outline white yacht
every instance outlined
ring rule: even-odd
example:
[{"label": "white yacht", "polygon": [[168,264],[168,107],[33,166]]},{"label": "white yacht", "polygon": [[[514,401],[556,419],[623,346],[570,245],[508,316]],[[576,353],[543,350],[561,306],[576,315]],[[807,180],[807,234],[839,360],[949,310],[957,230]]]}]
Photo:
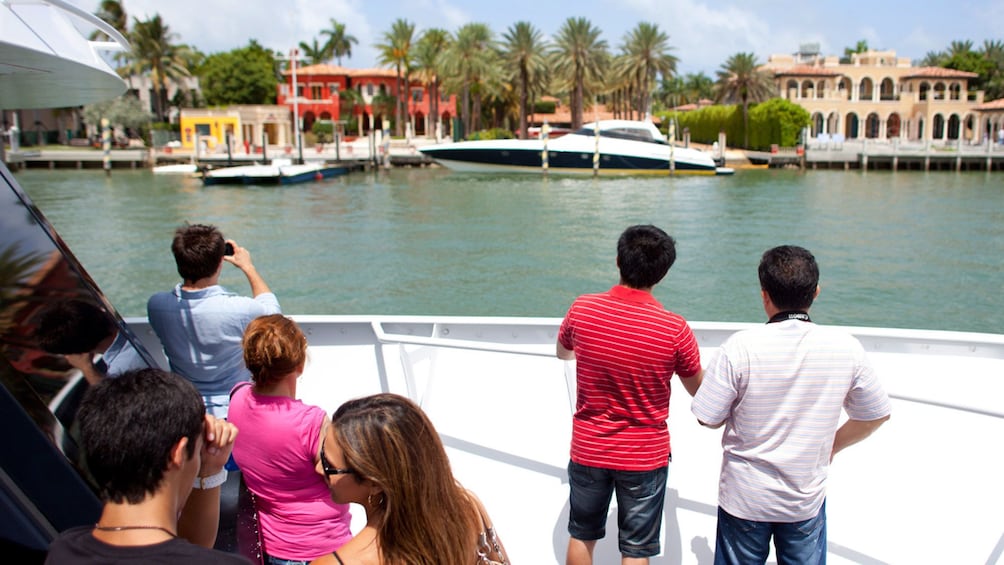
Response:
[{"label": "white yacht", "polygon": [[419,151],[446,167],[456,171],[482,173],[491,172],[621,175],[654,174],[660,175],[681,174],[725,175],[734,173],[733,169],[718,166],[710,154],[697,149],[673,146],[651,121],[615,120],[601,120],[555,138],[479,140],[440,144],[421,147]]}]

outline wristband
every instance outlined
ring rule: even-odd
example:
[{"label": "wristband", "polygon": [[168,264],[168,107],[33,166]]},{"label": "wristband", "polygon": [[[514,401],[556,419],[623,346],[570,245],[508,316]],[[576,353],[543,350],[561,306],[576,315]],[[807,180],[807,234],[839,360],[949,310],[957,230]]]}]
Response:
[{"label": "wristband", "polygon": [[210,489],[218,487],[225,483],[229,474],[226,469],[222,469],[218,473],[204,477],[196,477],[193,486],[196,489]]}]

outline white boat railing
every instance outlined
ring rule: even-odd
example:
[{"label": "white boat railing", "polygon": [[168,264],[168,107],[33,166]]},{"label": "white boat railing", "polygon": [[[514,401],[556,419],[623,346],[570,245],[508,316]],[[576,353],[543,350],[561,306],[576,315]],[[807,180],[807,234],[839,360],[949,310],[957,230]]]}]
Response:
[{"label": "white boat railing", "polygon": [[[434,355],[436,349],[443,349],[544,358],[554,358],[556,337],[560,322],[557,318],[348,316],[303,315],[294,317],[303,328],[312,348],[345,345],[366,345],[374,347],[375,362],[381,390],[388,391],[393,389],[385,358],[388,347],[398,346],[403,381],[409,397],[419,400],[421,395],[415,375],[415,364]],[[1004,367],[1004,335],[945,331],[855,327],[844,328],[857,337],[871,356],[889,355],[897,358],[967,358],[999,363],[998,367]],[[890,386],[890,397],[900,400],[1004,419],[1004,409],[932,395],[925,396]],[[691,322],[703,354],[707,357],[732,333],[758,324],[709,322]],[[154,358],[166,366],[156,338],[144,318],[131,318],[126,321],[134,328]],[[572,364],[565,364],[570,400],[574,402],[574,371],[568,371]],[[996,375],[1004,381],[1004,372]]]}]

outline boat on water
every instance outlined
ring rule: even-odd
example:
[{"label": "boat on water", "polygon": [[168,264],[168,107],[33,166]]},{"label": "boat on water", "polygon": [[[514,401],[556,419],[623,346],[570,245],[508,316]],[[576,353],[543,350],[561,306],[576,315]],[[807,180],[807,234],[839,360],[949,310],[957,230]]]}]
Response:
[{"label": "boat on water", "polygon": [[481,173],[498,172],[621,175],[654,174],[662,175],[679,174],[726,175],[735,173],[733,169],[719,166],[710,154],[693,148],[677,147],[670,143],[652,122],[628,120],[603,120],[587,124],[577,130],[566,133],[555,139],[517,139],[464,141],[422,147],[418,150],[443,166],[456,171]]},{"label": "boat on water", "polygon": [[[308,337],[310,361],[297,387],[299,397],[332,413],[343,400],[377,392],[395,392],[412,398],[430,415],[446,445],[455,476],[484,501],[514,563],[545,564],[564,562],[568,495],[566,468],[575,396],[574,363],[555,358],[558,318],[294,315]],[[868,440],[839,454],[830,471],[827,507],[830,563],[999,563],[1004,555],[1004,529],[996,515],[1004,504],[1004,490],[997,487],[1004,456],[997,441],[1004,433],[1004,335],[886,328],[846,328],[862,341],[893,400],[893,419]],[[74,414],[87,382],[41,350],[33,337],[39,311],[48,303],[67,297],[88,297],[102,304],[138,353],[152,365],[167,367],[158,341],[145,318],[122,318],[5,165],[0,165],[0,352],[0,423],[6,438],[0,453],[0,558],[5,562],[40,563],[48,544],[62,529],[95,522],[101,506],[78,464],[79,455],[74,438]],[[670,422],[674,459],[667,489],[661,554],[650,561],[655,565],[711,563],[714,543],[721,432],[700,427],[689,412],[689,396],[673,388]],[[239,479],[235,472],[226,485],[218,546],[235,550]],[[741,323],[693,322],[703,359],[710,359],[729,334],[750,326]],[[31,5],[31,22],[42,31],[59,28],[66,15],[38,2],[0,4],[0,22],[7,11]],[[607,523],[608,536],[595,547],[595,563],[618,563],[615,511]],[[112,70],[97,69],[77,75],[58,90],[64,94],[102,82]],[[0,69],[15,63],[6,36],[0,37]],[[361,528],[361,509],[353,508],[353,530]],[[68,93],[59,105],[73,104]]]},{"label": "boat on water", "polygon": [[344,166],[334,166],[321,163],[314,163],[294,164],[288,159],[275,159],[269,164],[245,165],[204,171],[203,178],[204,185],[234,184],[261,185],[274,184],[294,184],[330,178],[348,173],[348,168]]},{"label": "boat on water", "polygon": [[194,164],[173,164],[156,166],[152,168],[152,174],[182,174],[193,175],[199,172],[198,166]]}]

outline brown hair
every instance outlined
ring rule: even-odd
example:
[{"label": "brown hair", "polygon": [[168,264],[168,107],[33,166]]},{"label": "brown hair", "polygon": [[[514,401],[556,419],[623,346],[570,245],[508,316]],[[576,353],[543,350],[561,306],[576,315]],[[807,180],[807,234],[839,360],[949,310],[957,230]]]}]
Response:
[{"label": "brown hair", "polygon": [[225,252],[225,241],[223,235],[214,225],[191,224],[176,229],[172,245],[172,252],[175,258],[179,275],[186,281],[192,282],[212,276],[220,266]]},{"label": "brown hair", "polygon": [[245,365],[251,373],[254,384],[259,387],[273,384],[302,367],[305,362],[307,353],[307,341],[303,333],[294,321],[280,314],[274,314],[256,318],[248,325],[243,338],[243,354]]},{"label": "brown hair", "polygon": [[349,401],[340,406],[332,418],[334,435],[348,467],[354,471],[356,480],[368,479],[381,488],[384,494],[377,505],[383,509],[377,527],[381,561],[388,564],[425,565],[472,563],[476,557],[477,542],[481,527],[479,508],[465,490],[454,478],[444,447],[430,420],[416,404],[402,396],[384,393]]}]

